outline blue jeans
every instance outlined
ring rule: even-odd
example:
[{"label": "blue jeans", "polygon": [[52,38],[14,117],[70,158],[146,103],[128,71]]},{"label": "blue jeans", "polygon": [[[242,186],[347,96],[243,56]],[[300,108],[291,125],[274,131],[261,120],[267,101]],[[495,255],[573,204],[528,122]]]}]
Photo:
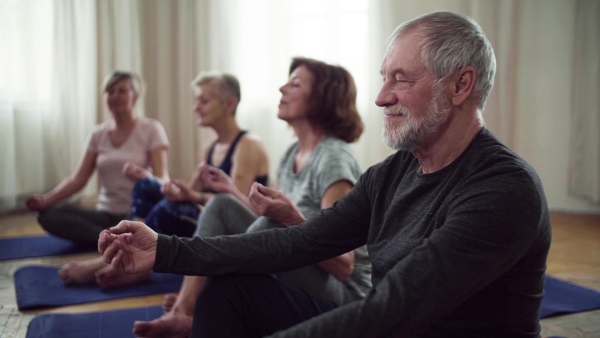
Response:
[{"label": "blue jeans", "polygon": [[157,232],[166,235],[176,235],[182,237],[188,237],[192,236],[196,228],[196,221],[200,213],[199,209],[195,204],[187,202],[175,202],[168,199],[160,192],[161,184],[158,180],[152,177],[138,180],[135,185],[132,194],[132,203],[130,211],[132,218],[139,218],[144,219],[145,224]]}]

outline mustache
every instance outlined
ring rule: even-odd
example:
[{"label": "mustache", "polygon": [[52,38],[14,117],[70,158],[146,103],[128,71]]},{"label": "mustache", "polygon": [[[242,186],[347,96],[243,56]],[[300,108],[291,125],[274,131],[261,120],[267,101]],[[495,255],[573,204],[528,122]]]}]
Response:
[{"label": "mustache", "polygon": [[411,114],[410,110],[407,107],[403,106],[391,106],[389,107],[385,107],[384,109],[384,113],[385,115],[398,116],[407,115],[405,116],[410,116]]}]

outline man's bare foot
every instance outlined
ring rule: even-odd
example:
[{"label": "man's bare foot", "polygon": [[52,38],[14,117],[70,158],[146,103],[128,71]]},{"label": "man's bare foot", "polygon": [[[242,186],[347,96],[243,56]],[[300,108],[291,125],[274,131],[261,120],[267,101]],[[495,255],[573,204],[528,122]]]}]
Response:
[{"label": "man's bare foot", "polygon": [[58,273],[61,279],[67,284],[85,284],[94,282],[95,278],[95,272],[105,267],[106,265],[101,259],[94,259],[83,261],[73,261],[64,265],[59,269]]},{"label": "man's bare foot", "polygon": [[146,337],[150,338],[155,337],[188,337],[190,333],[192,325],[192,315],[177,311],[170,311],[159,318],[148,322],[142,321],[135,321],[133,332],[137,337]]},{"label": "man's bare foot", "polygon": [[176,302],[178,295],[174,293],[169,293],[164,296],[162,304],[163,313],[165,314],[169,312],[170,312],[173,307],[173,304]]},{"label": "man's bare foot", "polygon": [[134,284],[139,282],[146,281],[151,279],[151,272],[144,272],[132,274],[122,274],[115,271],[109,266],[107,266],[95,272],[95,279],[97,284],[102,288],[111,288]]}]

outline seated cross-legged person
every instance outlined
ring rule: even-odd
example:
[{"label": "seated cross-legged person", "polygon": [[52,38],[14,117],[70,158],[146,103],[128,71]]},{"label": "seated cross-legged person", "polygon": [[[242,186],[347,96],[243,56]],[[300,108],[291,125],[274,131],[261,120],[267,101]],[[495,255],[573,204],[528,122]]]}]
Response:
[{"label": "seated cross-legged person", "polygon": [[[255,183],[251,189],[266,199],[280,201],[297,210],[300,218],[289,219],[288,214],[279,213],[277,208],[263,208],[260,203],[252,202],[245,193],[236,188],[232,180],[222,170],[206,165],[201,168],[202,181],[214,191],[224,192],[213,197],[200,214],[196,236],[211,237],[293,226],[327,208],[350,191],[362,171],[348,144],[359,139],[364,126],[355,107],[356,89],[351,75],[342,67],[329,65],[319,61],[296,57],[291,63],[289,81],[280,88],[282,95],[277,116],[291,126],[298,139],[288,150],[281,160],[277,173],[279,191]],[[294,270],[273,274],[276,278],[289,282],[301,292],[306,292],[325,301],[341,305],[363,298],[370,288],[371,265],[364,246],[323,262]],[[178,296],[168,295],[163,303],[164,315],[158,319],[148,322],[135,322],[133,331],[137,336],[152,337],[188,337],[192,324],[192,319],[197,297],[206,279],[200,276],[186,276]]]},{"label": "seated cross-legged person", "polygon": [[[79,246],[97,247],[98,236],[102,230],[115,225],[120,221],[126,218],[131,200],[131,193],[136,180],[154,175],[157,180],[168,179],[167,166],[167,152],[169,144],[164,128],[159,121],[137,116],[136,111],[137,104],[143,95],[143,80],[136,73],[121,71],[114,71],[105,78],[103,85],[103,99],[112,119],[95,126],[89,137],[86,151],[75,171],[54,188],[45,194],[28,196],[26,206],[30,210],[39,212],[38,221],[41,227],[48,233],[71,241]],[[94,172],[98,174],[100,191],[95,209],[84,208],[70,204],[59,203],[70,198],[87,185]]]},{"label": "seated cross-legged person", "polygon": [[[212,192],[205,187],[199,174],[199,169],[205,161],[218,166],[227,174],[231,176],[233,184],[242,192],[248,193],[253,182],[268,184],[268,159],[264,145],[258,137],[241,129],[236,120],[236,110],[241,98],[240,84],[234,76],[223,73],[200,73],[192,83],[195,96],[194,110],[198,118],[199,126],[212,128],[216,133],[218,138],[207,150],[203,161],[195,171],[189,184],[176,179],[161,181],[148,177],[138,180],[133,190],[131,217],[144,219],[158,232],[170,235],[191,236],[195,230],[197,218],[200,212],[199,205],[204,205],[212,196]],[[61,268],[60,274],[65,282],[85,283],[94,281],[102,287],[114,287],[145,280],[151,277],[149,273],[129,275],[116,273],[100,259],[69,263]]]}]

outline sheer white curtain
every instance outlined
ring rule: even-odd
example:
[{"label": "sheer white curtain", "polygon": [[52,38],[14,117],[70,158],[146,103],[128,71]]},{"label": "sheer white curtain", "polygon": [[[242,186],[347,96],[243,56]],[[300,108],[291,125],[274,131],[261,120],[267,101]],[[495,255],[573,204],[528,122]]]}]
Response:
[{"label": "sheer white curtain", "polygon": [[[90,87],[89,83],[95,84],[95,77],[87,79],[86,64],[95,65],[95,39],[94,30],[89,28],[94,22],[81,20],[95,4],[76,1],[22,0],[0,0],[0,44],[3,48],[0,54],[0,210],[17,207],[22,197],[28,194],[42,192],[50,188],[71,172],[83,151],[84,134],[91,121],[82,110],[95,111],[95,100],[86,105],[81,104],[96,87]],[[82,51],[90,56],[77,62]],[[89,41],[85,45],[73,43],[76,41]]]},{"label": "sheer white curtain", "polygon": [[581,0],[577,2],[575,25],[574,46],[573,79],[571,105],[571,124],[570,155],[569,167],[570,171],[569,190],[573,195],[583,197],[600,205],[600,61],[600,2],[591,0]]},{"label": "sheer white curtain", "polygon": [[[52,7],[50,2],[41,3],[29,1],[0,0],[0,9],[0,45],[4,47],[0,57],[0,203],[0,210],[15,207],[17,195],[28,189],[33,190],[43,188],[43,182],[31,182],[33,175],[23,175],[22,169],[29,170],[33,167],[39,167],[43,163],[42,154],[42,134],[41,130],[43,116],[47,114],[47,104],[50,98],[49,74],[51,67],[51,59],[44,60],[50,55],[52,41],[51,28],[52,18]],[[23,151],[25,146],[30,151]],[[39,53],[33,53],[34,49]]]},{"label": "sheer white curtain", "polygon": [[184,0],[177,1],[145,0],[139,2],[139,6],[142,48],[142,73],[148,86],[145,99],[146,115],[161,121],[165,128],[171,145],[168,155],[170,176],[187,181],[202,156],[201,151],[206,143],[213,139],[214,135],[207,130],[200,130],[196,124],[196,119],[192,110],[192,93],[190,84],[200,69],[200,54],[209,52],[203,41],[211,31],[210,22],[210,8],[206,1]]},{"label": "sheer white curtain", "polygon": [[[53,0],[54,18],[52,25],[54,40],[52,46],[53,61],[52,66],[50,111],[45,121],[44,155],[47,167],[39,168],[52,175],[41,192],[47,191],[75,170],[87,147],[86,142],[91,129],[97,122],[97,110],[100,94],[97,72],[98,67],[96,23],[96,3],[88,1],[68,0]],[[81,195],[94,195],[96,191],[96,181],[91,179],[89,184],[85,187]]]},{"label": "sheer white curtain", "polygon": [[[142,65],[140,13],[141,2],[137,0],[102,0],[100,1],[89,1],[89,3],[96,4],[93,12],[89,17],[93,20],[97,18],[97,43],[94,47],[98,52],[98,61],[90,68],[97,76],[99,84],[106,75],[115,70],[134,71],[142,76]],[[100,100],[97,107],[99,121],[107,120],[112,118],[104,103]],[[138,115],[144,115],[145,100],[138,101],[137,110]]]}]

